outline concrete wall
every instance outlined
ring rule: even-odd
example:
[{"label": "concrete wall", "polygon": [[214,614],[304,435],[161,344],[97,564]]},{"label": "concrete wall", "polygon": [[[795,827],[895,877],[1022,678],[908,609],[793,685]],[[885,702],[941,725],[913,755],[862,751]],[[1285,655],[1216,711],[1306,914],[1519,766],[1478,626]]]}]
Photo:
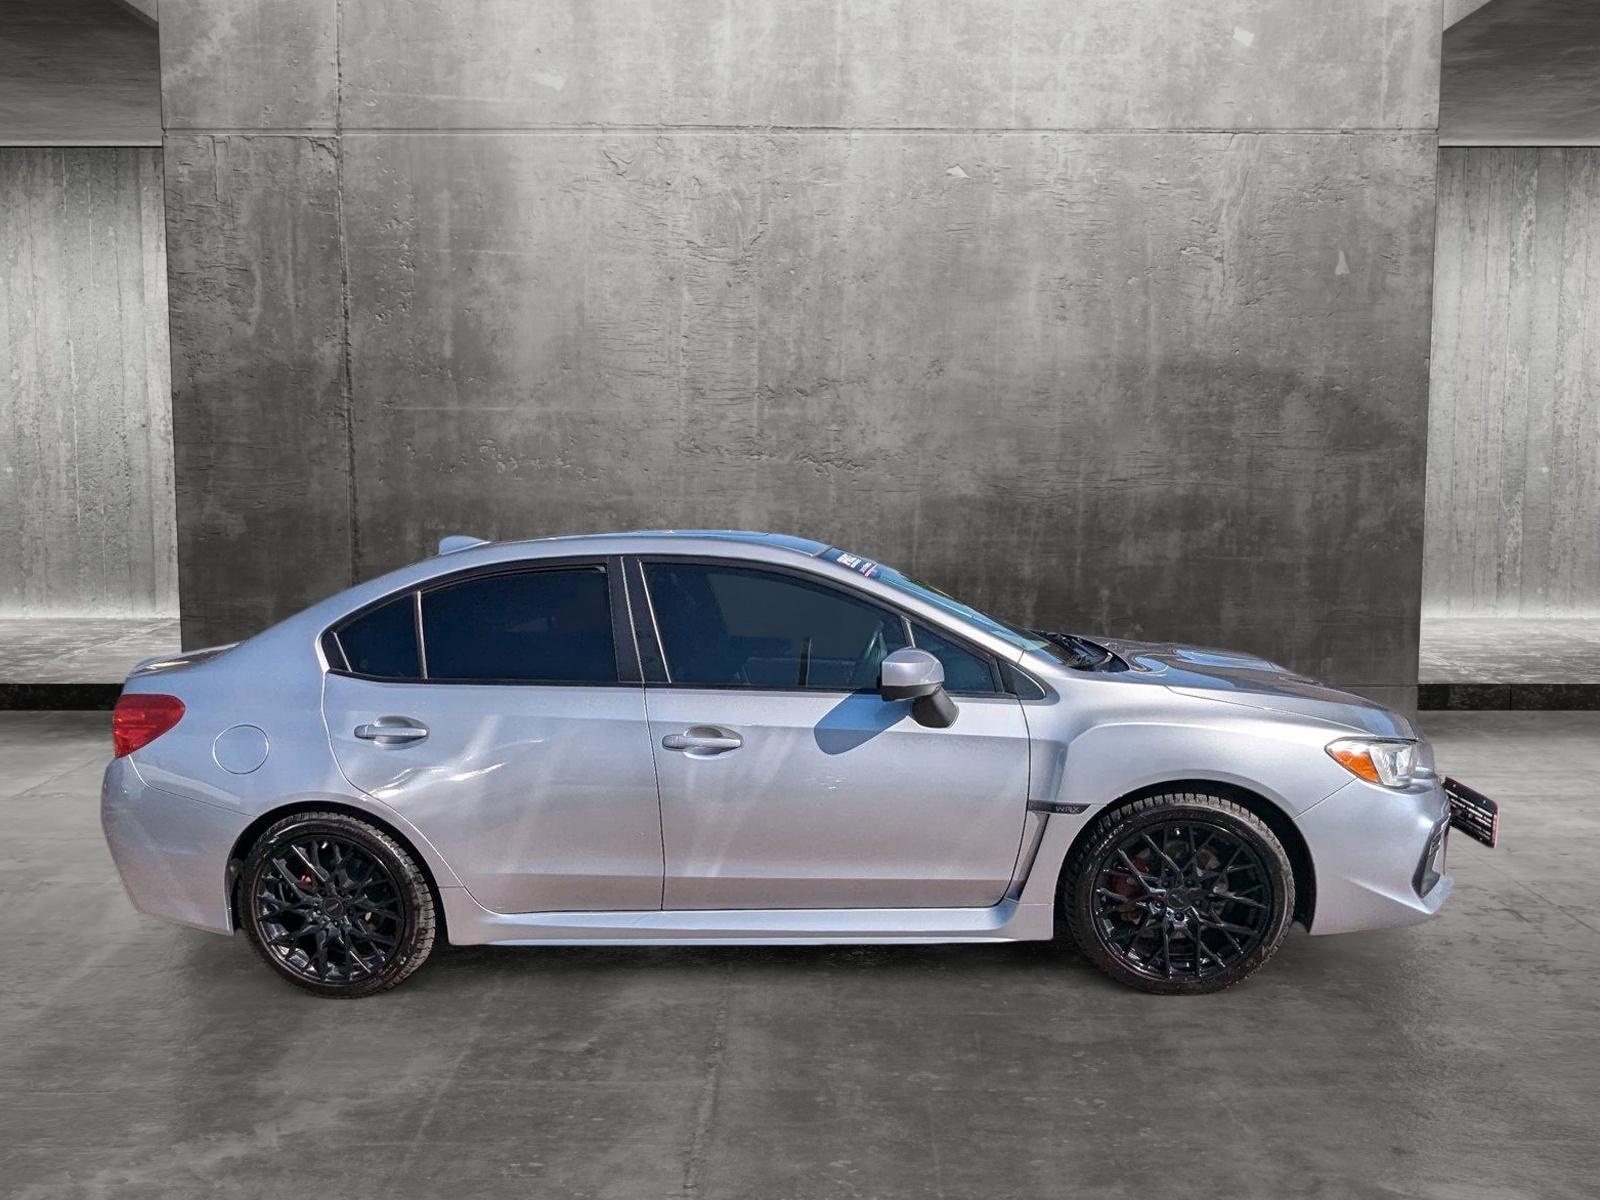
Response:
[{"label": "concrete wall", "polygon": [[0,146],[64,147],[159,146],[162,136],[158,38],[153,24],[129,7],[116,7],[108,0],[5,0],[0,6]]},{"label": "concrete wall", "polygon": [[0,615],[173,615],[177,611],[166,287],[160,150],[151,149],[12,149],[0,149]]},{"label": "concrete wall", "polygon": [[[158,8],[158,0],[113,0],[113,2],[143,19],[148,24],[153,25],[157,24],[159,19]],[[1453,0],[1458,4],[1463,0]]]},{"label": "concrete wall", "polygon": [[1428,464],[1425,611],[1430,615],[1600,615],[1600,248],[1600,148],[1463,148],[1441,150],[1432,388]]},{"label": "concrete wall", "polygon": [[1443,26],[1448,27],[1454,25],[1484,6],[1489,0],[1444,0]]},{"label": "concrete wall", "polygon": [[348,582],[424,554],[443,532],[507,536],[674,524],[765,527],[813,535],[890,561],[1020,621],[1238,644],[1374,690],[1415,683],[1440,7],[1227,0],[1201,7],[1142,0],[744,5],[645,2],[163,0],[162,17],[185,641],[244,634]]}]

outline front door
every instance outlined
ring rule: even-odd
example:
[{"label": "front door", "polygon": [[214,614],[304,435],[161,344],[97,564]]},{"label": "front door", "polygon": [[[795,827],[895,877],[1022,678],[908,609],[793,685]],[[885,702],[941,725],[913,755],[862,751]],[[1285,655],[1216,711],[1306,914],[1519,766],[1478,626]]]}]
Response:
[{"label": "front door", "polygon": [[343,659],[325,680],[324,711],[332,747],[342,772],[354,786],[398,810],[430,840],[481,906],[501,912],[659,909],[662,877],[659,807],[641,687],[620,682],[607,566],[599,562],[473,574],[406,593],[360,615],[335,632]]},{"label": "front door", "polygon": [[[1001,900],[1013,875],[1025,818],[1029,743],[1020,703],[1000,689],[999,672],[986,655],[949,635],[917,626],[864,596],[800,573],[728,563],[665,558],[643,562],[643,578],[669,682],[647,686],[650,735],[661,795],[666,909],[983,907]],[[875,690],[882,658],[914,640],[940,657],[960,712],[953,726],[933,730],[912,721],[909,702],[884,702]]]}]

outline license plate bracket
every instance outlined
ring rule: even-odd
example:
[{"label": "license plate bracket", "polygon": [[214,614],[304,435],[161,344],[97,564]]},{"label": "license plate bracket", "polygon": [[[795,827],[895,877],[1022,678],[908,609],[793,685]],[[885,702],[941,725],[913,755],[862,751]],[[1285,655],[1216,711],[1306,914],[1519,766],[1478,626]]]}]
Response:
[{"label": "license plate bracket", "polygon": [[1498,843],[1500,810],[1496,802],[1457,780],[1447,777],[1442,781],[1450,809],[1450,826],[1489,848],[1494,848]]}]

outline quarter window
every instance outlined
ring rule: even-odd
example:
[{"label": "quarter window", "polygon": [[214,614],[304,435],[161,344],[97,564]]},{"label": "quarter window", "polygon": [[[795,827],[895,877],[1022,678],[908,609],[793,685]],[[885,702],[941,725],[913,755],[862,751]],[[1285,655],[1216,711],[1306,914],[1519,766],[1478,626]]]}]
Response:
[{"label": "quarter window", "polygon": [[729,566],[681,562],[655,562],[643,566],[671,682],[685,684],[855,691],[876,688],[883,657],[907,644],[901,617],[830,587],[780,573]]},{"label": "quarter window", "polygon": [[416,634],[415,599],[413,593],[406,593],[358,617],[338,631],[337,638],[351,671],[357,674],[386,679],[417,679],[421,673]]},{"label": "quarter window", "polygon": [[588,684],[616,682],[617,671],[606,575],[600,567],[528,571],[476,577],[422,593],[422,627],[427,677],[431,680],[532,682],[555,684]]},{"label": "quarter window", "polygon": [[969,650],[950,639],[919,623],[913,623],[913,639],[916,646],[933,654],[943,665],[945,676],[945,686],[948,691],[964,693],[995,693],[1000,690],[994,669],[989,658]]}]

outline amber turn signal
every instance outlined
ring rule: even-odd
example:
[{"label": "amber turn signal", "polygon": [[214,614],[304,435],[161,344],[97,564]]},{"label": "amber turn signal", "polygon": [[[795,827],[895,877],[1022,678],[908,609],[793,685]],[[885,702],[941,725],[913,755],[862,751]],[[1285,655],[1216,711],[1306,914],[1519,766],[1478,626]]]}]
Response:
[{"label": "amber turn signal", "polygon": [[1419,770],[1431,771],[1432,756],[1414,740],[1345,738],[1333,742],[1326,747],[1327,753],[1358,778],[1390,788],[1407,788],[1418,778]]},{"label": "amber turn signal", "polygon": [[1328,748],[1329,755],[1352,773],[1372,783],[1382,783],[1380,776],[1367,748],[1349,743],[1336,743]]}]

